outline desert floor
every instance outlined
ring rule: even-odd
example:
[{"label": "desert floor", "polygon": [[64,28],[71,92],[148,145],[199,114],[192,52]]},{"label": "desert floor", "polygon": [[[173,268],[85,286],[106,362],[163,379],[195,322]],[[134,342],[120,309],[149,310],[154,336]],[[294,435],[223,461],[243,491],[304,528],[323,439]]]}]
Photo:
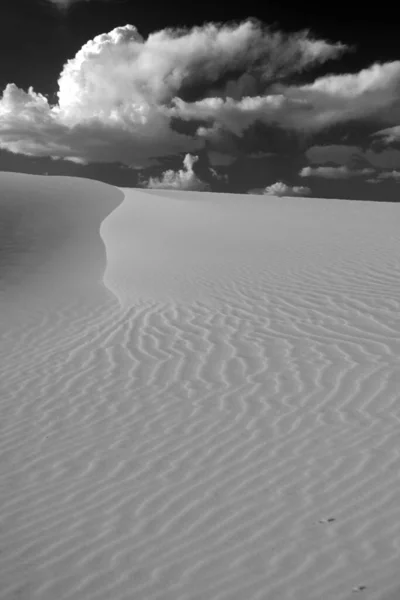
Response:
[{"label": "desert floor", "polygon": [[114,188],[91,180],[0,173],[0,600],[353,600],[396,600],[400,595],[400,249],[398,204]]}]

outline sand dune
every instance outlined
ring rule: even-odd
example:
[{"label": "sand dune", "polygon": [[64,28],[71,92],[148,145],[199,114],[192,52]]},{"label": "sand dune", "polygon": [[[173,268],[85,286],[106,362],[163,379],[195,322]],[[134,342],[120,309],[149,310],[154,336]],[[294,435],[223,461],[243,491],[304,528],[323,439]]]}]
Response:
[{"label": "sand dune", "polygon": [[399,596],[400,522],[400,410],[398,390],[400,378],[400,242],[396,204],[141,190],[119,190],[93,181],[0,174],[0,294],[1,300],[0,341],[0,598],[6,600],[300,600],[393,600]]}]

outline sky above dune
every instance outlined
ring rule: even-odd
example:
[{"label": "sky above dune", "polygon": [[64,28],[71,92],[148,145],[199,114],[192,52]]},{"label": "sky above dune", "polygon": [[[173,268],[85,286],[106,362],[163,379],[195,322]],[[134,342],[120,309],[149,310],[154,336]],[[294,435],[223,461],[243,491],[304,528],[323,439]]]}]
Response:
[{"label": "sky above dune", "polygon": [[268,2],[261,10],[253,1],[231,9],[206,3],[175,8],[160,2],[139,4],[130,0],[3,0],[0,10],[1,37],[0,170],[73,175],[95,178],[122,186],[223,191],[279,195],[336,197],[397,200],[400,181],[400,64],[394,15],[387,9],[380,14],[377,7],[353,7],[340,0],[333,8],[311,2],[305,8],[289,2]]}]

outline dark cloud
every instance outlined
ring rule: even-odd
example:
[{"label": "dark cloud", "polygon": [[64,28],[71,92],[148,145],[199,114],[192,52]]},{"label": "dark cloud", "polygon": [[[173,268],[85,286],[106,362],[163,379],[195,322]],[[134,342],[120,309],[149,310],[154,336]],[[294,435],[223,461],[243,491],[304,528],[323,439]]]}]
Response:
[{"label": "dark cloud", "polygon": [[[343,145],[328,145],[324,146],[313,146],[308,149],[305,154],[310,163],[320,165],[331,164],[347,166],[359,164],[364,164],[366,167],[371,166],[377,169],[393,169],[400,168],[400,150],[394,148],[378,149],[369,148],[364,150],[360,147]],[[354,172],[363,170],[351,168]]]},{"label": "dark cloud", "polygon": [[232,155],[223,153],[216,151],[211,150],[208,152],[208,156],[210,164],[214,166],[228,166],[235,162],[236,157]]},{"label": "dark cloud", "polygon": [[340,165],[346,165],[354,161],[355,158],[359,157],[361,152],[360,148],[356,146],[340,145],[313,146],[308,149],[305,154],[309,162],[313,164],[328,164],[330,163]]},{"label": "dark cloud", "polygon": [[[79,2],[89,2],[93,0],[45,0],[50,4],[51,4],[55,6],[62,11],[66,11],[70,6]],[[101,0],[104,2],[111,2],[114,0]]]}]

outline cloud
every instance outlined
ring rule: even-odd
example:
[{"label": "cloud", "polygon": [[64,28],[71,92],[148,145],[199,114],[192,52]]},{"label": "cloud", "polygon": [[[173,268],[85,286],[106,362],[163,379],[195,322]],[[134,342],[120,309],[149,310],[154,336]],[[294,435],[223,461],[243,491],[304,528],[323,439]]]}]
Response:
[{"label": "cloud", "polygon": [[263,189],[253,189],[247,193],[252,194],[267,195],[283,197],[294,196],[307,196],[311,194],[311,188],[304,186],[291,186],[284,183],[279,181]]},{"label": "cloud", "polygon": [[[92,0],[47,0],[48,3],[52,4],[62,11],[67,11],[70,6],[79,2],[88,2]],[[101,0],[104,2],[112,2],[112,0]]]},{"label": "cloud", "polygon": [[[400,61],[372,65],[358,73],[323,76],[308,84],[291,84],[291,78],[324,62],[341,57],[349,48],[343,44],[316,39],[307,31],[286,34],[267,27],[254,19],[237,24],[206,24],[200,27],[161,30],[151,34],[145,40],[133,25],[118,27],[87,42],[64,66],[58,80],[58,103],[50,104],[47,97],[30,87],[26,92],[13,84],[7,85],[0,100],[0,148],[15,153],[84,162],[119,162],[135,169],[160,164],[160,158],[181,154],[196,154],[211,141],[222,140],[225,132],[240,137],[256,122],[298,132],[314,132],[348,120],[372,118],[391,126],[400,120]],[[228,166],[234,157],[211,149],[208,154],[212,165]],[[176,120],[193,122],[190,134],[179,131]],[[60,6],[72,3],[52,0]],[[396,168],[390,161],[386,168]],[[367,160],[380,160],[372,155]]]},{"label": "cloud", "polygon": [[193,102],[186,102],[181,99],[175,99],[172,112],[185,120],[202,119],[226,129],[241,137],[244,131],[257,121],[267,124],[274,124],[289,130],[313,133],[344,122],[373,118],[382,122],[391,123],[400,120],[400,60],[381,64],[377,63],[355,74],[333,75],[324,76],[307,85],[288,85],[282,82],[276,83],[268,93],[255,96],[247,96],[240,99],[215,97],[206,98]]},{"label": "cloud", "polygon": [[390,169],[400,168],[400,150],[393,149],[389,149],[378,152],[368,149],[364,154],[365,159],[372,165],[377,168]]},{"label": "cloud", "polygon": [[205,141],[175,132],[171,129],[169,119],[155,106],[144,103],[114,110],[94,97],[92,111],[88,105],[90,101],[90,93],[85,99],[76,88],[76,95],[70,103],[67,98],[68,94],[60,94],[59,106],[50,107],[46,98],[30,88],[27,93],[12,84],[8,84],[0,101],[0,148],[11,152],[33,156],[49,156],[56,159],[64,159],[85,162],[120,162],[133,167],[144,167],[159,163],[155,158],[190,151],[195,151],[203,147]]},{"label": "cloud", "polygon": [[284,196],[306,196],[310,195],[311,191],[309,187],[301,186],[290,186],[280,181],[279,181],[265,188],[265,195]]},{"label": "cloud", "polygon": [[65,9],[69,7],[71,5],[80,0],[46,0],[50,3],[53,4],[57,7],[61,9]]},{"label": "cloud", "polygon": [[[25,91],[12,84],[7,85],[0,101],[0,148],[16,153],[90,162],[119,162],[135,167],[155,164],[158,157],[197,151],[204,147],[206,135],[185,135],[172,128],[171,117],[187,119],[184,100],[188,92],[198,88],[200,102],[206,95],[215,94],[208,101],[218,107],[228,90],[241,102],[235,110],[246,118],[246,112],[251,112],[248,123],[254,120],[253,107],[245,108],[250,103],[260,104],[259,100],[245,97],[255,86],[265,89],[284,78],[340,56],[346,51],[346,46],[312,38],[307,31],[290,34],[273,31],[253,19],[238,24],[218,25],[212,23],[190,29],[166,29],[153,33],[144,39],[132,24],[120,27],[89,40],[64,66],[58,80],[58,103],[52,106],[45,97],[31,88]],[[264,101],[267,113],[269,103],[273,106],[280,100],[277,96]],[[182,115],[177,107],[182,102]],[[221,113],[221,126],[225,120]]]},{"label": "cloud", "polygon": [[[242,136],[245,130],[258,121],[268,124],[284,125],[291,110],[296,111],[299,107],[300,102],[288,100],[283,94],[271,94],[266,96],[245,97],[238,101],[231,98],[211,97],[189,103],[179,98],[174,99],[170,114],[185,120],[201,120],[209,123],[211,136],[215,135],[215,128],[224,129],[231,132],[237,136]],[[202,127],[201,131],[203,136],[207,136],[207,127]]]},{"label": "cloud", "polygon": [[400,171],[396,170],[391,170],[393,171],[384,171],[380,173],[375,177],[368,179],[367,180],[368,183],[375,184],[383,183],[383,181],[392,180],[397,183],[400,183]]},{"label": "cloud", "polygon": [[67,10],[71,5],[81,1],[91,1],[89,0],[46,0],[50,3],[54,5],[61,10]]},{"label": "cloud", "polygon": [[374,136],[381,137],[383,141],[389,144],[392,143],[399,142],[400,140],[400,125],[398,125],[378,131],[374,134]]},{"label": "cloud", "polygon": [[373,117],[384,122],[389,122],[397,121],[400,116],[400,97],[399,93],[400,75],[400,60],[384,63],[376,63],[354,74],[329,75],[318,78],[312,83],[307,85],[290,87],[284,92],[287,98],[304,102],[306,107],[303,122],[298,124],[310,130],[316,130],[336,124],[356,119],[357,120]]},{"label": "cloud", "polygon": [[193,166],[198,160],[198,156],[194,156],[187,154],[184,158],[183,162],[184,168],[176,172],[172,170],[165,171],[160,178],[151,178],[143,185],[146,187],[156,189],[194,190],[205,190],[209,187],[207,183],[203,181],[194,173]]},{"label": "cloud", "polygon": [[327,166],[321,167],[311,167],[309,166],[302,169],[299,174],[302,177],[315,177],[337,179],[347,179],[352,177],[356,177],[366,175],[370,175],[374,173],[374,169],[369,168],[357,169],[350,169],[346,166],[334,167]]},{"label": "cloud", "polygon": [[227,174],[221,174],[216,171],[216,169],[212,168],[209,169],[209,170],[212,176],[213,177],[218,180],[221,181],[228,182],[229,178]]},{"label": "cloud", "polygon": [[377,177],[379,180],[392,179],[398,182],[400,182],[400,171],[396,170],[391,170],[393,171],[385,171],[380,173]]},{"label": "cloud", "polygon": [[314,146],[309,148],[305,154],[309,161],[313,164],[324,164],[331,163],[339,165],[348,166],[363,163],[367,166],[363,169],[349,169],[343,168],[335,171],[332,167],[323,168],[319,168],[320,177],[324,173],[338,173],[337,178],[342,172],[343,176],[354,174],[362,174],[369,173],[365,169],[368,169],[367,164],[377,169],[393,169],[400,168],[400,150],[391,148],[378,151],[371,149],[364,150],[358,146],[335,145],[328,145],[324,146]]}]

